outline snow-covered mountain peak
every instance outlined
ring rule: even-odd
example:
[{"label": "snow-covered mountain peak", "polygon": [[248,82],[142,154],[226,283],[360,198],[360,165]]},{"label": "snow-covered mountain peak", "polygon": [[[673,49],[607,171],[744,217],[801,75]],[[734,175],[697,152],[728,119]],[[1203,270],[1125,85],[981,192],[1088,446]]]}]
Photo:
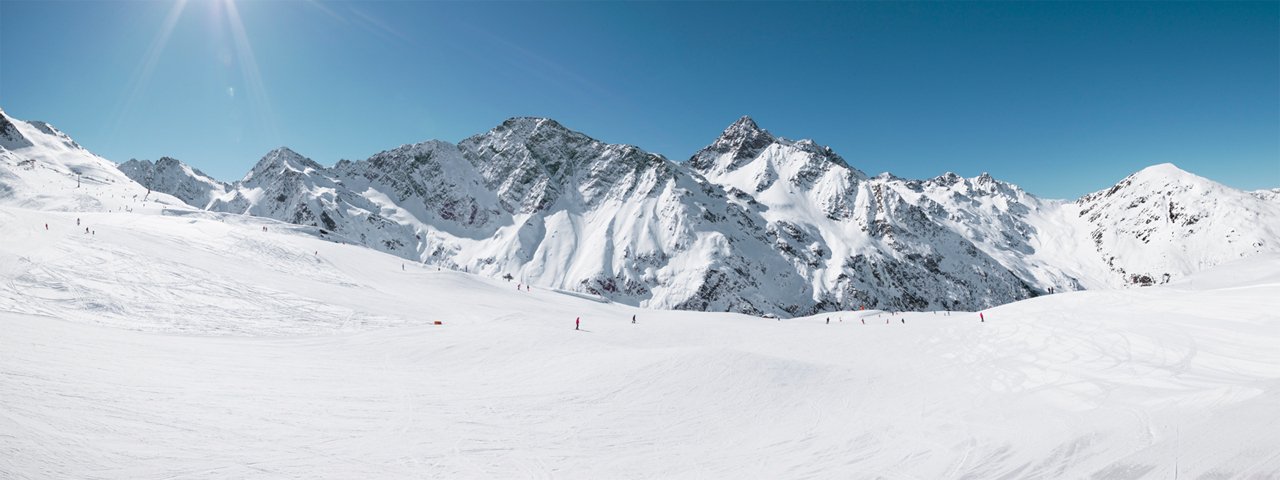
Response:
[{"label": "snow-covered mountain peak", "polygon": [[481,137],[490,138],[505,144],[522,144],[530,142],[569,141],[588,141],[593,139],[579,132],[569,129],[553,119],[542,117],[512,117],[485,133],[468,138],[464,142]]},{"label": "snow-covered mountain peak", "polygon": [[956,173],[947,171],[943,174],[927,181],[936,185],[943,186],[951,186],[962,182],[964,179]]},{"label": "snow-covered mountain peak", "polygon": [[866,174],[852,167],[829,147],[820,145],[809,139],[795,141],[776,136],[761,128],[750,117],[744,116],[724,130],[714,142],[693,155],[687,163],[689,167],[721,184],[731,177],[747,181],[729,181],[729,185],[747,191],[764,191],[779,178],[785,178],[791,184],[808,189],[815,180],[833,170],[835,175],[854,181],[866,179]]},{"label": "snow-covered mountain peak", "polygon": [[264,175],[273,176],[284,174],[308,174],[314,171],[325,170],[322,166],[310,159],[286,147],[279,147],[267,153],[253,168],[242,181],[247,182]]},{"label": "snow-covered mountain peak", "polygon": [[744,115],[724,130],[720,137],[722,139],[734,139],[763,138],[772,138],[771,134],[759,126],[750,116]]},{"label": "snow-covered mountain peak", "polygon": [[[47,122],[37,121],[21,121],[14,119],[0,109],[0,148],[11,150],[28,147],[38,144],[44,147],[51,147],[55,149],[84,151],[84,148],[77,143],[68,135]],[[18,124],[24,124],[29,130],[25,135]]]},{"label": "snow-covered mountain peak", "polygon": [[132,159],[119,165],[120,171],[133,180],[151,190],[172,194],[187,204],[200,208],[205,208],[216,198],[227,193],[229,186],[192,167],[177,159],[165,156],[155,161]]},{"label": "snow-covered mountain peak", "polygon": [[775,142],[776,138],[771,134],[758,126],[756,122],[748,116],[743,116],[725,129],[715,141],[697,153],[689,160],[688,165],[696,170],[704,173],[713,169],[724,170],[733,170],[757,156],[759,152]]},{"label": "snow-covered mountain peak", "polygon": [[1201,178],[1197,176],[1179,168],[1175,164],[1166,162],[1149,166],[1138,171],[1131,175],[1140,178],[1175,178],[1192,177]]},{"label": "snow-covered mountain peak", "polygon": [[1280,188],[1276,188],[1272,189],[1266,189],[1254,191],[1249,193],[1256,197],[1265,201],[1280,204]]},{"label": "snow-covered mountain peak", "polygon": [[[497,194],[503,209],[511,213],[520,212],[528,213],[545,210],[563,197],[575,202],[591,203],[618,192],[606,193],[619,183],[634,185],[645,171],[652,171],[659,177],[669,177],[675,165],[663,158],[629,145],[609,144],[565,127],[551,119],[532,117],[516,117],[508,120],[488,132],[465,139],[457,145],[484,179],[486,187]],[[566,196],[570,191],[577,194]]]},{"label": "snow-covered mountain peak", "polygon": [[[818,209],[831,216],[843,216],[848,214],[847,201],[856,184],[868,178],[864,173],[852,167],[830,148],[807,139],[795,141],[775,136],[762,129],[748,117],[743,117],[726,129],[718,139],[692,156],[686,165],[711,181],[728,189],[736,189],[750,193],[765,204],[795,203],[785,198],[797,192],[812,192],[811,199]],[[766,195],[774,200],[765,200]]]},{"label": "snow-covered mountain peak", "polygon": [[117,211],[127,208],[143,208],[143,202],[152,205],[177,205],[183,202],[164,193],[146,197],[146,189],[133,181],[118,169],[116,164],[86,150],[65,133],[45,122],[18,120],[0,110],[0,204],[55,211]]},{"label": "snow-covered mountain peak", "polygon": [[[1201,197],[1215,195],[1219,192],[1230,191],[1234,194],[1243,193],[1226,186],[1183,170],[1170,163],[1164,163],[1147,167],[1126,177],[1110,188],[1089,194],[1079,199],[1076,203],[1083,206],[1091,205],[1112,197],[1122,197],[1131,200],[1145,199],[1152,196],[1156,197],[1185,194],[1190,194]],[[1086,207],[1082,213],[1090,210]]]},{"label": "snow-covered mountain peak", "polygon": [[1129,284],[1163,283],[1227,260],[1279,249],[1280,227],[1270,220],[1280,217],[1280,206],[1258,196],[1232,188],[1182,170],[1172,164],[1166,163],[1148,167],[1128,176],[1112,187],[1085,196],[1075,202],[1080,217],[1092,226],[1091,235],[1096,249],[1111,270]]}]

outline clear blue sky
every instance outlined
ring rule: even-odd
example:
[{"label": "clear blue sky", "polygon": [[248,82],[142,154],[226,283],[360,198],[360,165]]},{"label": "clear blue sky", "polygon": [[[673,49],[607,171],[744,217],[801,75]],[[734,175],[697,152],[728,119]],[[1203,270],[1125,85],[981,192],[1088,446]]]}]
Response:
[{"label": "clear blue sky", "polygon": [[189,0],[179,11],[175,1],[0,1],[0,105],[17,118],[48,120],[112,161],[173,155],[223,180],[239,179],[266,151],[284,144],[326,165],[427,139],[457,140],[485,131],[510,116],[547,116],[604,141],[631,144],[682,161],[745,113],[776,134],[825,143],[870,175],[885,171],[915,179],[952,171],[968,176],[987,171],[1044,197],[1069,198],[1104,187],[1145,166],[1165,162],[1239,188],[1280,187],[1280,3],[475,3]]}]

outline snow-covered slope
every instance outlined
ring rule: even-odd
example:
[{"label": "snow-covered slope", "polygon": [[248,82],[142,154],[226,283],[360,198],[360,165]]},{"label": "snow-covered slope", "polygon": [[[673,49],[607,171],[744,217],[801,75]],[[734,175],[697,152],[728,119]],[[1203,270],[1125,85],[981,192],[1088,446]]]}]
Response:
[{"label": "snow-covered slope", "polygon": [[[713,181],[758,203],[772,228],[805,232],[810,251],[828,253],[831,259],[872,257],[884,275],[868,274],[855,268],[851,287],[842,285],[855,262],[839,263],[797,254],[815,268],[804,274],[813,280],[818,294],[879,293],[869,303],[918,309],[955,305],[968,306],[1003,303],[1039,293],[1166,282],[1236,258],[1266,252],[1280,252],[1280,205],[1266,192],[1245,193],[1190,174],[1170,164],[1154,166],[1132,175],[1111,188],[1072,202],[1041,199],[986,174],[966,179],[950,173],[928,180],[908,180],[885,174],[870,179],[829,150],[810,142],[776,138],[744,116],[687,163]],[[907,298],[883,302],[885,284],[859,284],[869,278],[885,278]],[[956,291],[975,295],[956,300]],[[877,237],[888,232],[890,243]],[[926,273],[918,271],[921,264],[929,265]],[[779,248],[784,254],[797,249]]]},{"label": "snow-covered slope", "polygon": [[1114,273],[1113,282],[1147,285],[1166,282],[1223,262],[1259,253],[1280,251],[1280,204],[1188,173],[1171,164],[1161,164],[1144,169],[1127,177],[1111,188],[1084,196],[1075,203],[1079,215],[1089,224],[1097,255]]},{"label": "snow-covered slope", "polygon": [[[734,314],[644,310],[538,289],[520,293],[509,282],[417,265],[362,247],[324,242],[301,228],[258,217],[171,209],[165,215],[122,212],[54,212],[0,207],[0,451],[0,478],[856,478],[1097,478],[1101,479],[1270,478],[1280,477],[1280,314],[1280,255],[1262,254],[1159,287],[1064,293],[1018,302],[974,314],[842,312],[778,321]],[[97,229],[94,236],[79,234],[76,217]]]},{"label": "snow-covered slope", "polygon": [[117,211],[127,208],[175,206],[186,207],[182,201],[162,192],[148,196],[146,188],[131,180],[118,169],[117,165],[88,151],[48,123],[34,121],[30,122],[14,119],[0,109],[0,205],[4,205],[45,210],[72,211]]},{"label": "snow-covered slope", "polygon": [[[1106,207],[1089,206],[1108,195],[1094,194],[1074,203],[1041,199],[986,174],[966,179],[950,173],[928,180],[907,180],[886,174],[869,178],[826,146],[776,137],[744,116],[683,165],[631,146],[606,144],[547,119],[522,116],[455,145],[438,141],[403,146],[360,161],[343,161],[329,170],[284,148],[268,154],[249,175],[208,206],[210,210],[258,215],[321,228],[356,242],[419,262],[496,275],[511,274],[525,283],[587,292],[640,306],[793,315],[855,307],[919,310],[977,308],[1001,304],[1047,292],[1093,288],[1166,281],[1246,254],[1277,251],[1280,238],[1265,219],[1280,219],[1268,196],[1228,190],[1164,189],[1155,183],[1126,180],[1108,191],[1124,190],[1124,198],[1166,198],[1199,219],[1226,204],[1245,206],[1214,221],[1216,230],[1206,231],[1185,223],[1166,230],[1171,242],[1142,248],[1119,241],[1145,229],[1150,217],[1111,200]],[[1230,234],[1251,239],[1226,249],[1179,244],[1175,238],[1225,239]]]},{"label": "snow-covered slope", "polygon": [[[745,116],[727,128],[717,140],[693,156],[686,165],[733,193],[744,207],[761,211],[777,250],[809,282],[822,309],[862,306],[914,310],[972,308],[1001,304],[1033,295],[1035,289],[955,230],[931,218],[929,209],[938,210],[938,205],[919,201],[920,185],[885,176],[870,179],[833,152],[808,140],[793,141],[773,136]],[[976,218],[989,212],[973,211]]]},{"label": "snow-covered slope", "polygon": [[[174,195],[197,209],[265,217],[310,227],[325,238],[368,246],[415,262],[496,276],[510,274],[522,283],[589,293],[636,306],[793,315],[860,307],[902,310],[983,308],[1054,291],[1162,283],[1241,256],[1280,250],[1280,204],[1269,192],[1242,192],[1195,177],[1168,165],[1142,171],[1112,188],[1072,202],[1041,199],[986,174],[968,179],[949,173],[929,180],[908,180],[885,174],[870,178],[826,146],[776,137],[744,116],[683,165],[632,146],[603,143],[546,118],[518,117],[457,144],[435,141],[407,145],[328,168],[284,147],[270,152],[240,181],[225,185],[174,159],[121,164],[125,177],[48,125],[6,120],[0,130],[7,174],[16,180],[0,183],[9,203],[45,208],[101,210],[104,197],[118,208],[134,208],[144,200],[173,201],[169,196],[148,196],[146,188]],[[38,186],[64,188],[77,170],[93,185],[116,185],[100,195],[48,195]]]},{"label": "snow-covered slope", "polygon": [[669,160],[628,145],[607,144],[568,129],[552,120],[537,118],[513,118],[487,133],[466,139],[458,145],[496,195],[501,209],[512,216],[514,222],[481,245],[458,251],[470,267],[494,274],[513,270],[522,281],[600,294],[619,301],[653,307],[755,313],[808,310],[813,295],[789,266],[771,253],[767,238],[758,230],[763,223],[758,215],[725,200],[725,193]]}]

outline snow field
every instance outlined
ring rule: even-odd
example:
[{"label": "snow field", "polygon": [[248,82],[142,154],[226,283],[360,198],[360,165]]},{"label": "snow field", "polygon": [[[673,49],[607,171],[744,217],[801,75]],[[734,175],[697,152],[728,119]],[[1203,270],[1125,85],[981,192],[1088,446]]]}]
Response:
[{"label": "snow field", "polygon": [[[1280,257],[1258,256],[1166,287],[1058,294],[986,310],[984,324],[973,314],[849,312],[778,321],[731,314],[654,311],[592,301],[541,289],[517,293],[515,283],[415,265],[368,249],[316,240],[301,228],[253,218],[209,214],[63,213],[0,208],[0,389],[0,478],[1173,478],[1280,478],[1280,304]],[[98,233],[87,236],[73,224],[77,215]]]}]

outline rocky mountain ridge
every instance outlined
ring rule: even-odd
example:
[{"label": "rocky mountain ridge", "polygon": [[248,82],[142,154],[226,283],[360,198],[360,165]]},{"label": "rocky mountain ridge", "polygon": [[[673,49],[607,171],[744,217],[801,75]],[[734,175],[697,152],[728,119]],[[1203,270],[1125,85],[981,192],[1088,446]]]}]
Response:
[{"label": "rocky mountain ridge", "polygon": [[[316,227],[323,233],[426,264],[497,276],[511,274],[521,283],[593,293],[620,302],[648,307],[795,315],[859,307],[904,310],[983,308],[1049,292],[1167,282],[1227,260],[1279,248],[1280,205],[1264,192],[1243,193],[1165,165],[1142,170],[1113,187],[1070,202],[1042,199],[988,175],[966,178],[949,173],[925,181],[866,175],[829,148],[808,140],[793,141],[773,135],[744,116],[686,162],[677,163],[633,146],[604,143],[545,118],[518,117],[455,144],[438,140],[401,146],[358,161],[343,160],[328,168],[284,147],[268,153],[242,180],[224,184],[172,159],[125,162],[119,170],[146,188],[173,195],[197,209],[261,216]],[[4,136],[7,151],[16,157],[33,148]]]}]

